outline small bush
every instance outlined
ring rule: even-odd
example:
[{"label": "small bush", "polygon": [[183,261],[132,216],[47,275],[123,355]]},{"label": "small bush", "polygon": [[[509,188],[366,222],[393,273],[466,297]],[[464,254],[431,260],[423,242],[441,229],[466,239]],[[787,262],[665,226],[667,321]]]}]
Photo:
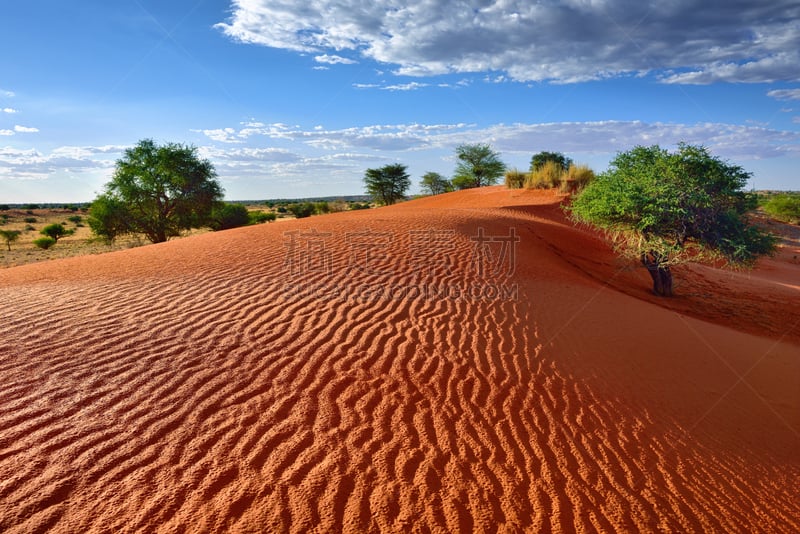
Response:
[{"label": "small bush", "polygon": [[54,223],[46,226],[42,229],[40,233],[46,236],[52,238],[55,242],[62,237],[68,236],[73,234],[75,230],[67,230],[62,224],[58,223]]},{"label": "small bush", "polygon": [[370,205],[371,204],[367,203],[354,202],[350,204],[350,209],[353,210],[359,210],[370,209]]},{"label": "small bush", "polygon": [[316,210],[316,207],[313,203],[307,202],[293,204],[288,207],[288,211],[293,214],[297,218],[305,218],[310,216],[314,214]]},{"label": "small bush", "polygon": [[320,214],[326,214],[330,212],[330,207],[328,202],[326,201],[322,201],[314,203],[315,209],[315,213]]},{"label": "small bush", "polygon": [[214,209],[212,213],[212,221],[210,225],[212,229],[218,231],[244,226],[249,224],[250,220],[247,208],[241,204],[224,203]]},{"label": "small bush", "polygon": [[35,227],[29,224],[25,226],[24,231],[27,232],[35,231],[36,229]]},{"label": "small bush", "polygon": [[32,224],[37,222],[37,219],[34,217],[26,217],[24,220],[24,222]]},{"label": "small bush", "polygon": [[262,223],[275,221],[277,217],[277,214],[272,212],[254,211],[249,213],[249,225],[258,224],[262,224]]},{"label": "small bush", "polygon": [[68,218],[68,221],[72,222],[77,225],[78,225],[83,222],[83,220],[82,216],[78,215],[73,215]]},{"label": "small bush", "polygon": [[48,236],[46,237],[39,238],[33,241],[33,244],[38,247],[45,250],[50,248],[56,244],[56,240]]},{"label": "small bush", "polygon": [[586,165],[576,165],[572,164],[569,168],[568,172],[562,176],[561,187],[561,191],[573,193],[581,191],[587,185],[595,178],[594,172]]},{"label": "small bush", "polygon": [[538,169],[528,174],[525,183],[525,187],[530,188],[552,188],[559,187],[561,183],[561,179],[564,172],[561,166],[556,161],[548,160],[543,163]]},{"label": "small bush", "polygon": [[764,209],[768,214],[777,219],[788,223],[795,224],[800,223],[800,195],[794,194],[781,194],[773,197],[768,200],[764,206]]},{"label": "small bush", "polygon": [[277,213],[284,214],[288,213],[288,211],[286,207],[282,205],[276,209]]},{"label": "small bush", "polygon": [[510,189],[517,189],[521,188],[525,185],[525,181],[527,176],[526,173],[522,172],[515,168],[506,171],[505,176],[505,186]]},{"label": "small bush", "polygon": [[328,203],[330,213],[336,213],[340,212],[347,211],[349,205],[343,200],[336,200]]}]

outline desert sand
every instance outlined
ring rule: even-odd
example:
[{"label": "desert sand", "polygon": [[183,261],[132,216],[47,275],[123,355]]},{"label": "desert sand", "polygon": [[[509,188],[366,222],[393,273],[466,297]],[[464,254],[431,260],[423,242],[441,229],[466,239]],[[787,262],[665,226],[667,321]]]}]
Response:
[{"label": "desert sand", "polygon": [[619,259],[597,233],[572,225],[558,208],[561,198],[551,193],[491,187],[426,198],[376,210],[343,213],[201,235],[147,247],[0,270],[0,532],[637,532],[800,532],[800,267],[793,243],[749,273],[699,266],[676,269],[676,298],[655,298],[645,270]]}]

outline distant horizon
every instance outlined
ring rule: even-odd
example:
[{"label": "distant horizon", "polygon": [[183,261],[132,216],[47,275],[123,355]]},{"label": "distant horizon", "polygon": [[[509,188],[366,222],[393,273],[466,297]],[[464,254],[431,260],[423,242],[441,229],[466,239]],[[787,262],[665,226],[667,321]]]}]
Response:
[{"label": "distant horizon", "polygon": [[100,192],[126,148],[145,138],[193,145],[216,166],[221,184],[231,198],[299,198],[350,195],[361,190],[365,170],[397,162],[407,164],[414,194],[425,172],[453,175],[455,146],[464,143],[490,143],[509,167],[527,171],[533,153],[557,151],[602,173],[617,152],[652,143],[671,150],[680,142],[705,145],[715,155],[752,173],[748,189],[797,190],[800,154],[800,8],[794,0],[682,3],[605,1],[597,4],[567,0],[543,3],[466,1],[456,9],[444,0],[402,6],[393,1],[321,0],[310,5],[262,0],[173,1],[138,0],[115,5],[93,0],[71,5],[47,0],[6,5],[0,25],[0,74],[0,203],[88,202]]}]

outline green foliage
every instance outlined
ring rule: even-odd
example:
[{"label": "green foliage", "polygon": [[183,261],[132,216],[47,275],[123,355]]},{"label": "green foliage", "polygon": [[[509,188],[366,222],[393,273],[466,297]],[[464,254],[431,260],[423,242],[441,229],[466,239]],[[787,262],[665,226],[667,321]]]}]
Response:
[{"label": "green foliage", "polygon": [[576,165],[572,164],[569,168],[568,172],[564,175],[562,175],[561,188],[562,192],[578,192],[584,189],[589,183],[595,179],[595,173],[586,165]]},{"label": "green foliage", "polygon": [[113,209],[108,210],[92,209],[92,218],[110,216],[113,220],[107,221],[100,220],[90,225],[93,229],[97,227],[103,231],[110,227],[115,236],[121,232],[130,233],[143,233],[152,243],[163,242],[184,230],[210,225],[213,208],[222,198],[222,189],[216,178],[216,173],[211,163],[198,157],[196,148],[173,143],[158,146],[154,141],[147,139],[139,142],[135,147],[127,149],[123,158],[117,161],[115,171],[111,181],[105,187],[105,192],[94,201]]},{"label": "green foliage", "polygon": [[225,230],[248,225],[250,221],[248,211],[246,206],[241,204],[227,203],[220,203],[213,208],[211,218],[209,225],[215,231]]},{"label": "green foliage", "polygon": [[73,215],[68,218],[68,222],[69,221],[77,225],[83,222],[83,220],[82,216],[78,215]]},{"label": "green foliage", "polygon": [[567,172],[573,162],[570,158],[559,152],[553,152],[543,151],[534,155],[531,160],[530,171],[535,172],[548,162],[554,162],[563,172]]},{"label": "green foliage", "polygon": [[619,153],[611,163],[609,170],[592,181],[574,201],[569,209],[575,219],[589,223],[608,231],[621,251],[638,258],[652,257],[659,268],[687,261],[722,257],[732,264],[750,264],[760,255],[773,252],[776,241],[774,236],[748,224],[746,213],[755,207],[755,198],[743,191],[749,176],[741,167],[728,164],[710,155],[706,148],[682,144],[674,154],[655,146],[647,147],[638,146],[627,152]]},{"label": "green foliage", "polygon": [[19,237],[21,235],[21,231],[17,230],[0,230],[0,236],[5,242],[9,251],[11,251],[11,243],[16,241]]},{"label": "green foliage", "polygon": [[47,236],[51,238],[57,242],[60,238],[74,234],[74,229],[67,230],[61,223],[54,223],[44,227],[40,232],[43,235]]},{"label": "green foliage", "polygon": [[7,214],[2,214],[4,215],[0,216],[0,225],[4,225],[8,223],[9,217]]},{"label": "green foliage", "polygon": [[34,217],[26,217],[25,219],[24,217],[24,222],[32,224],[37,222],[37,219]]},{"label": "green foliage", "polygon": [[496,184],[505,171],[507,166],[499,159],[499,154],[493,150],[488,144],[462,144],[455,149],[458,162],[452,181],[453,186],[457,189],[473,188]]},{"label": "green foliage", "polygon": [[89,217],[87,221],[93,233],[102,238],[108,242],[112,242],[119,236],[134,232],[130,222],[131,216],[124,202],[117,197],[106,194],[102,194],[96,198],[90,207]]},{"label": "green foliage", "polygon": [[281,205],[282,206],[277,207],[276,209],[277,213],[284,214],[288,213],[288,211],[286,207]]},{"label": "green foliage", "polygon": [[515,168],[506,171],[505,173],[504,182],[505,186],[510,189],[519,189],[524,187],[527,176],[527,174]]},{"label": "green foliage", "polygon": [[771,197],[764,205],[763,210],[776,219],[789,223],[795,224],[800,223],[800,195],[796,194],[782,194]]},{"label": "green foliage", "polygon": [[25,204],[22,209],[29,211],[39,209],[41,209],[40,205],[36,204]]},{"label": "green foliage", "polygon": [[315,214],[316,210],[315,204],[311,202],[302,202],[298,203],[295,203],[288,206],[288,211],[297,218],[305,218]]},{"label": "green foliage", "polygon": [[10,210],[10,206],[6,204],[0,204],[0,211],[6,211]]},{"label": "green foliage", "polygon": [[44,237],[34,240],[33,244],[39,248],[44,249],[48,249],[55,245],[57,241],[51,237]]},{"label": "green foliage", "polygon": [[367,193],[378,203],[384,205],[391,205],[405,198],[405,194],[411,184],[410,178],[407,172],[407,166],[397,163],[386,165],[377,169],[367,169],[364,178]]},{"label": "green foliage", "polygon": [[364,203],[356,202],[352,202],[350,205],[350,209],[353,210],[361,210],[370,209],[370,204],[365,202]]},{"label": "green foliage", "polygon": [[435,195],[453,191],[453,186],[450,180],[449,180],[440,174],[435,172],[428,172],[421,178],[420,185],[421,189],[424,194]]},{"label": "green foliage", "polygon": [[277,217],[277,214],[273,212],[253,211],[249,213],[249,224],[262,224],[262,223],[275,221]]},{"label": "green foliage", "polygon": [[26,232],[35,231],[36,229],[35,227],[29,224],[25,226],[24,231]]}]

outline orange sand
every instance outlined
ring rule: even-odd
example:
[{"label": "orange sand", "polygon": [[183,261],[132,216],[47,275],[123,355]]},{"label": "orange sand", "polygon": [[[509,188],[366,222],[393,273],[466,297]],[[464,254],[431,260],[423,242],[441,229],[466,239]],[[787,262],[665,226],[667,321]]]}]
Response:
[{"label": "orange sand", "polygon": [[[800,267],[786,250],[751,273],[732,273],[706,267],[687,267],[676,271],[676,299],[652,298],[646,271],[618,260],[596,233],[567,223],[552,194],[492,187],[424,199],[378,210],[345,213],[203,235],[137,249],[0,270],[0,532],[532,532],[611,531],[799,532],[800,522]],[[520,237],[514,251],[502,237]]]}]

